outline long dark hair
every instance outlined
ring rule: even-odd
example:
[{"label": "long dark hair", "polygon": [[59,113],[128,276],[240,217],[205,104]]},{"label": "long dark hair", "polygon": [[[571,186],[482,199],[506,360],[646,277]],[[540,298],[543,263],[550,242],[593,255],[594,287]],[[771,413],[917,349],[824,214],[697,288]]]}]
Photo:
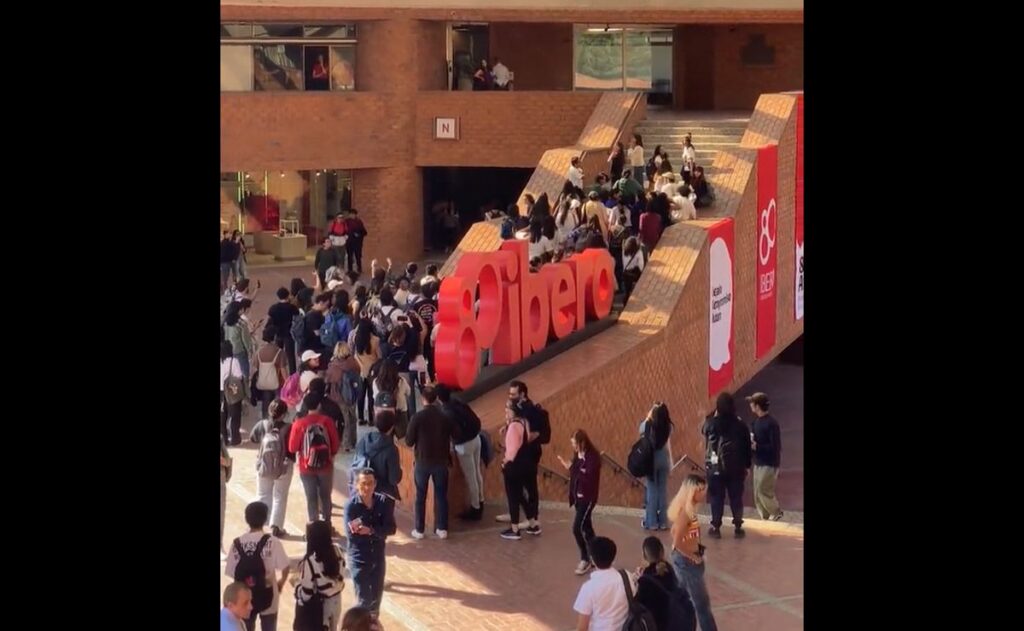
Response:
[{"label": "long dark hair", "polygon": [[591,451],[599,454],[599,450],[596,448],[586,432],[582,429],[578,429],[573,433],[572,438],[576,441],[577,445],[582,447],[584,452]]},{"label": "long dark hair", "polygon": [[306,556],[316,555],[317,559],[323,566],[325,576],[335,579],[340,579],[342,575],[340,560],[332,540],[331,528],[328,522],[318,520],[307,525],[306,533],[307,545]]},{"label": "long dark hair", "polygon": [[735,417],[736,415],[734,398],[729,392],[721,392],[716,399],[716,412],[719,417],[731,416]]},{"label": "long dark hair", "polygon": [[383,392],[396,393],[399,386],[398,382],[399,378],[398,368],[394,361],[387,359],[383,359],[376,380],[378,389]]},{"label": "long dark hair", "polygon": [[654,441],[655,449],[661,449],[668,442],[673,426],[666,403],[656,403],[650,414],[650,428]]},{"label": "long dark hair", "polygon": [[663,576],[670,572],[671,568],[665,559],[665,551],[664,546],[658,537],[653,536],[649,536],[642,542],[642,550],[645,560],[649,565],[655,568],[655,573],[659,576]]},{"label": "long dark hair", "polygon": [[367,354],[371,352],[371,338],[373,330],[372,324],[370,320],[366,318],[361,318],[356,328],[356,333],[354,342],[355,346],[355,352],[359,354]]},{"label": "long dark hair", "polygon": [[530,234],[530,242],[535,243],[540,242],[543,232],[543,224],[540,218],[535,216],[531,221],[529,226]]}]

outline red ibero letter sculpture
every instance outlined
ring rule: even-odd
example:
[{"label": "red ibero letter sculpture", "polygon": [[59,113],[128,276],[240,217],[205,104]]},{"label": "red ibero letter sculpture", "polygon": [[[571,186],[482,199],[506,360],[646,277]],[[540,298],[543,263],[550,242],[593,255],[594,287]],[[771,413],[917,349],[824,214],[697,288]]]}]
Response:
[{"label": "red ibero letter sculpture", "polygon": [[478,375],[480,350],[491,349],[491,362],[500,365],[514,364],[545,347],[552,338],[559,339],[585,326],[587,321],[604,318],[610,313],[613,296],[613,277],[614,263],[608,250],[590,249],[572,256],[562,263],[545,265],[537,275],[528,273],[528,242],[521,240],[505,240],[497,253],[463,253],[454,274],[442,280],[438,301],[438,332],[434,351],[437,382],[465,389],[472,385]]}]

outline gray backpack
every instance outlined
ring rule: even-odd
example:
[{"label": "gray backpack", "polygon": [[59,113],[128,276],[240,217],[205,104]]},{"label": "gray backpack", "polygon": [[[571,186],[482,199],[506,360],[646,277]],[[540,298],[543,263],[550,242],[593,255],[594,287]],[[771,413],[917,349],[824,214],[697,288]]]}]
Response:
[{"label": "gray backpack", "polygon": [[247,395],[246,391],[244,378],[234,376],[230,370],[236,362],[233,358],[229,364],[229,370],[228,376],[225,380],[224,385],[224,395],[228,404],[235,404],[239,403],[245,399]]},{"label": "gray backpack", "polygon": [[269,422],[265,421],[267,428],[260,443],[256,464],[256,469],[260,478],[277,480],[285,473],[286,468],[284,444],[279,429],[272,427]]}]

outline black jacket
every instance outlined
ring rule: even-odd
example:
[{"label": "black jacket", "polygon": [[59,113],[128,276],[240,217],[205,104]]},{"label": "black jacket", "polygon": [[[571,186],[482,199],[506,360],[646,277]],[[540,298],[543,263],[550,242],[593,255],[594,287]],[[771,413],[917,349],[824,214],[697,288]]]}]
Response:
[{"label": "black jacket", "polygon": [[756,450],[754,454],[754,465],[765,466],[779,468],[781,459],[781,444],[780,425],[771,415],[767,414],[762,417],[754,420],[752,424],[752,431],[756,445]]},{"label": "black jacket", "polygon": [[[752,465],[752,454],[750,438],[747,426],[737,416],[711,416],[705,422],[702,430],[706,443],[705,459],[708,466],[708,473],[723,473],[727,475],[742,475]],[[712,465],[712,454],[718,454],[719,462],[717,466]]]},{"label": "black jacket", "polygon": [[414,414],[409,423],[405,439],[407,445],[415,449],[415,464],[426,466],[449,466],[450,462],[449,452],[453,430],[451,421],[437,405],[429,405]]}]

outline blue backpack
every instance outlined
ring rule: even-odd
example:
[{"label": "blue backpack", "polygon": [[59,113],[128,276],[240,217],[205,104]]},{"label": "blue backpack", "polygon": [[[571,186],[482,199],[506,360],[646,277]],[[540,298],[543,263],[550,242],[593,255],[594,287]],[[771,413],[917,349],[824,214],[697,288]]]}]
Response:
[{"label": "blue backpack", "polygon": [[500,238],[503,240],[509,240],[514,238],[515,226],[513,220],[509,217],[505,217],[500,226]]}]

